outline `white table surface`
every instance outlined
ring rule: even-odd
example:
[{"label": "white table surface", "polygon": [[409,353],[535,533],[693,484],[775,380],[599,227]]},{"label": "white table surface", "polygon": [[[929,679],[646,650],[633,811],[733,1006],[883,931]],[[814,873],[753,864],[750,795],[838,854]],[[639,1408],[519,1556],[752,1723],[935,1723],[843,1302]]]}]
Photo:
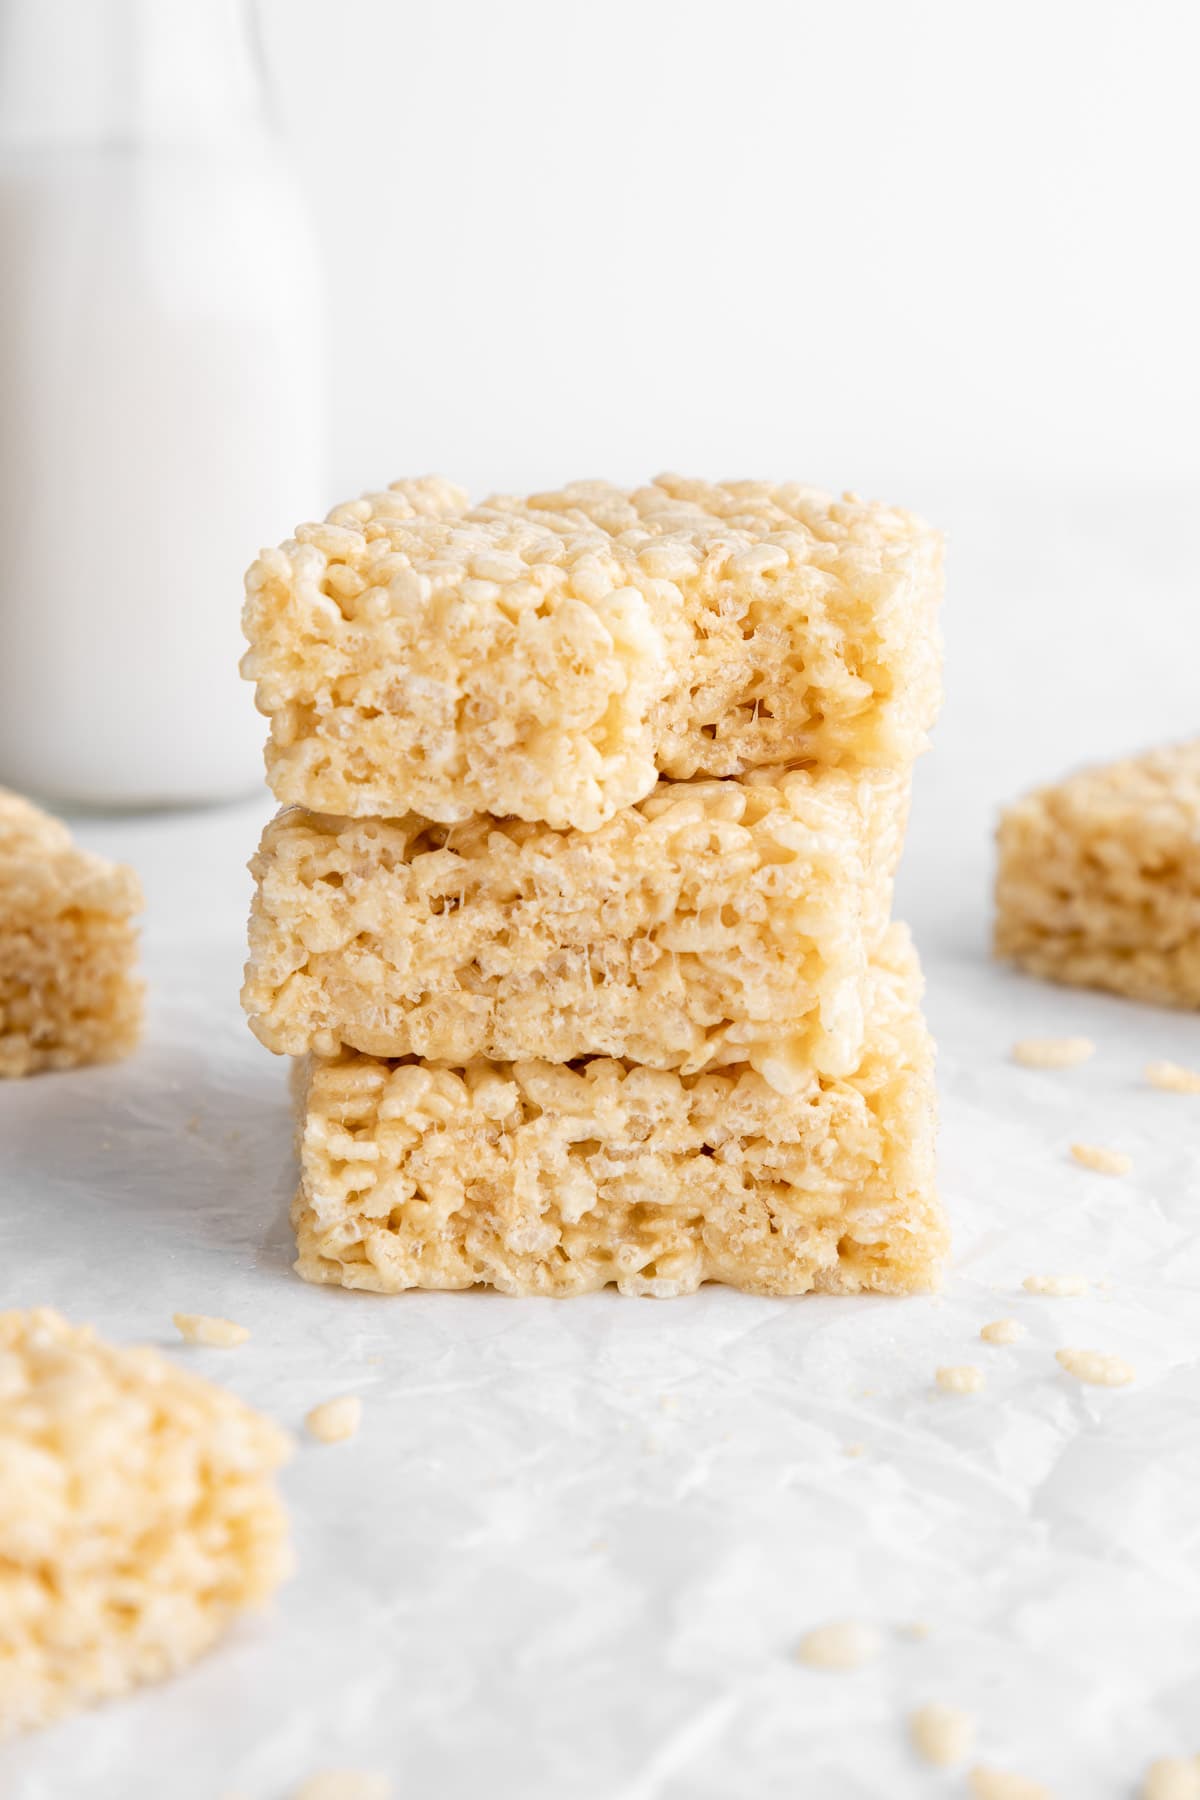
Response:
[{"label": "white table surface", "polygon": [[[1183,543],[1147,568],[1143,505],[1082,502],[1068,514],[1046,497],[1038,556],[998,565],[988,509],[957,502],[959,605],[950,611],[950,699],[937,753],[924,766],[901,897],[925,958],[943,1101],[942,1183],[955,1230],[955,1261],[938,1298],[772,1301],[711,1289],[684,1301],[519,1302],[487,1294],[374,1297],[306,1287],[293,1275],[286,1209],[294,1179],[283,1066],[253,1042],[237,1010],[249,854],[268,806],[80,823],[80,840],[135,862],[147,887],[148,1040],[124,1066],[8,1084],[0,1091],[0,1246],[5,1304],[53,1303],[116,1338],[158,1341],[294,1428],[317,1399],[353,1390],[365,1399],[361,1434],[342,1447],[302,1444],[285,1474],[299,1569],[275,1607],[178,1680],[0,1750],[0,1793],[24,1800],[278,1800],[319,1767],[386,1770],[405,1800],[891,1800],[966,1793],[963,1776],[923,1768],[905,1744],[906,1713],[930,1698],[961,1705],[979,1718],[978,1760],[1043,1780],[1059,1800],[1130,1800],[1151,1757],[1200,1750],[1200,1099],[1150,1090],[1140,1074],[1151,1057],[1200,1064],[1197,1019],[1040,985],[992,966],[986,956],[988,843],[995,799],[1076,759],[1195,728],[1194,677],[1161,648],[1187,613]],[[807,1629],[848,1617],[881,1627],[882,1654],[853,1674],[809,1670],[793,1654]],[[1161,641],[1113,639],[1082,670],[1068,651],[1082,609],[1095,627],[1125,620],[1135,577]],[[1014,1038],[1043,1033],[1093,1036],[1096,1059],[1071,1072],[1029,1072],[1009,1060]],[[1111,1392],[1074,1383],[1053,1358],[1068,1343],[1121,1353],[1137,1366],[1136,1384]],[[252,1327],[251,1342],[232,1353],[181,1348],[169,1323],[175,1309],[225,1314]],[[1074,1139],[1128,1149],[1134,1172],[1112,1180],[1071,1164]],[[1028,1273],[1085,1274],[1095,1285],[1079,1299],[1033,1298],[1020,1285]],[[933,1388],[938,1365],[981,1364],[985,1391],[957,1398]],[[980,1325],[1010,1315],[1028,1329],[1013,1349],[980,1343]],[[1003,689],[1020,679],[1024,701],[1015,715]]]}]

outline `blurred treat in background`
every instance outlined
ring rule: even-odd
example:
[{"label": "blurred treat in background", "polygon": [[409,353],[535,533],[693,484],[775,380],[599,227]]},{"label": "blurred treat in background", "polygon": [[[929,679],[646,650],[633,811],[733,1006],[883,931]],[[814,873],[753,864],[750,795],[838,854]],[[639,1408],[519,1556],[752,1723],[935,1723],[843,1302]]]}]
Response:
[{"label": "blurred treat in background", "polygon": [[0,0],[0,757],[0,781],[60,802],[115,807],[204,802],[249,792],[261,777],[261,726],[237,677],[242,572],[254,552],[322,505],[320,303],[315,240],[271,114],[250,0]]}]

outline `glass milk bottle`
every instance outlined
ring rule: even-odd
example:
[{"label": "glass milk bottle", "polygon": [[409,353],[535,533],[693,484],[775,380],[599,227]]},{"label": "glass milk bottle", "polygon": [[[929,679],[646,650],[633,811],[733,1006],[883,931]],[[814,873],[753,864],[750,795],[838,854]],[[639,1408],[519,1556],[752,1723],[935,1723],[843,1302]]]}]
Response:
[{"label": "glass milk bottle", "polygon": [[135,806],[206,801],[250,791],[260,780],[264,727],[237,672],[242,573],[262,545],[283,536],[321,505],[319,307],[315,244],[268,109],[253,15],[244,0],[0,0],[0,783],[65,804]]}]

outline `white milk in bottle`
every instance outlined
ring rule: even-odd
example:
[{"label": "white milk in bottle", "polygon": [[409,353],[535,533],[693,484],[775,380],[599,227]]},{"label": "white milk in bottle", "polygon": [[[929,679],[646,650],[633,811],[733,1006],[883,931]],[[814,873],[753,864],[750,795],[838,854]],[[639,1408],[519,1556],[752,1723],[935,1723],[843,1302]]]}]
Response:
[{"label": "white milk in bottle", "polygon": [[267,112],[252,19],[239,0],[0,0],[0,783],[66,803],[127,806],[206,801],[249,791],[261,780],[262,721],[237,673],[242,574],[262,544],[275,541],[321,505],[319,290],[312,233]]}]

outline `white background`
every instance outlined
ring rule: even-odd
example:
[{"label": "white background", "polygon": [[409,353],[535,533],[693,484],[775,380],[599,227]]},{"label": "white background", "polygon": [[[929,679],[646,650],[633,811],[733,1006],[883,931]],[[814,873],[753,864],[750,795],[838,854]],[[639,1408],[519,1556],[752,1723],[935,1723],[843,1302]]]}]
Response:
[{"label": "white background", "polygon": [[[999,800],[1078,761],[1197,731],[1200,705],[1196,522],[1195,9],[1182,5],[435,5],[269,0],[263,11],[284,114],[326,246],[330,316],[330,500],[398,474],[437,467],[484,491],[598,473],[776,474],[852,486],[912,504],[949,528],[948,698],[934,753],[923,762],[899,906],[918,933],[940,1053],[944,1190],[955,1229],[955,1262],[940,1300],[778,1303],[714,1291],[668,1307],[602,1297],[562,1306],[437,1295],[383,1301],[305,1288],[288,1272],[289,1128],[280,1066],[250,1040],[235,1006],[250,852],[268,805],[79,826],[83,841],[135,861],[148,887],[149,1040],[132,1063],[0,1091],[0,1241],[7,1299],[56,1302],[119,1337],[169,1341],[174,1308],[228,1313],[254,1330],[244,1350],[185,1354],[293,1426],[329,1392],[364,1393],[361,1438],[333,1451],[304,1446],[286,1477],[301,1566],[275,1613],[179,1681],[0,1753],[0,1791],[27,1800],[277,1800],[326,1763],[387,1769],[405,1800],[938,1800],[965,1788],[914,1763],[902,1724],[919,1700],[957,1701],[980,1719],[979,1759],[1040,1778],[1059,1800],[1131,1800],[1151,1756],[1200,1749],[1200,1322],[1200,1101],[1147,1091],[1139,1072],[1152,1055],[1200,1064],[1196,1019],[1051,989],[991,967],[986,954],[991,826]],[[860,1675],[824,1677],[797,1667],[792,1651],[810,1625],[854,1614],[882,1627],[884,1654]],[[1098,1040],[1096,1061],[1064,1076],[1016,1070],[1007,1057],[1015,1036],[1080,1029]],[[1113,1394],[1074,1387],[1052,1362],[1063,1342],[1118,1351],[1138,1366],[1136,1386]],[[1076,1137],[1128,1147],[1135,1172],[1117,1183],[1072,1167],[1065,1146]],[[1020,1281],[1035,1271],[1113,1282],[1074,1302],[1030,1299]],[[958,1401],[931,1390],[937,1364],[983,1362],[986,1392]],[[979,1324],[1010,1313],[1029,1329],[1014,1352],[979,1345]]]},{"label": "white background", "polygon": [[[713,476],[787,476],[876,495],[919,509],[949,532],[948,697],[937,760],[921,773],[910,864],[948,830],[982,885],[995,804],[1068,766],[1195,730],[1200,719],[1200,579],[1193,554],[1200,487],[1200,271],[1195,224],[1200,118],[1195,96],[1200,10],[1176,0],[908,0],[605,0],[420,5],[380,0],[263,0],[261,11],[279,106],[326,250],[330,355],[330,499],[426,469],[450,474],[476,492],[524,489],[590,473],[636,481],[666,467]],[[925,808],[936,788],[952,825]]]}]

